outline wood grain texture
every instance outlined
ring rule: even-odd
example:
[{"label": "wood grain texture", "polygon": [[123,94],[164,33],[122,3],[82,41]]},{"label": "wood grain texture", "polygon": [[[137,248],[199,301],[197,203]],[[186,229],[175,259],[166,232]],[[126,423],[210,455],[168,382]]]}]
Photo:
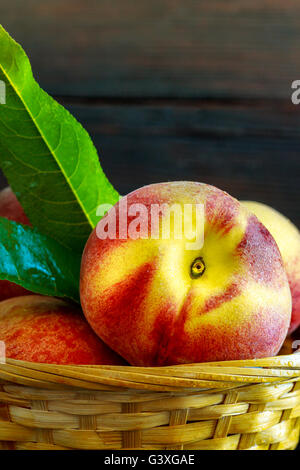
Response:
[{"label": "wood grain texture", "polygon": [[183,2],[171,0],[113,0],[46,0],[1,0],[0,7],[1,23],[24,47],[31,59],[35,73],[41,84],[48,92],[69,95],[142,97],[146,96],[183,97],[279,97],[290,99],[292,81],[299,78],[300,11],[300,2],[295,0],[187,0]]},{"label": "wood grain texture", "polygon": [[124,194],[145,184],[171,180],[193,180],[206,182],[220,187],[239,199],[249,199],[264,202],[276,208],[288,216],[300,227],[299,201],[300,187],[300,171],[299,159],[300,137],[300,111],[296,106],[278,103],[252,104],[229,104],[201,102],[163,103],[157,101],[146,104],[124,105],[99,104],[87,106],[65,104],[85,126],[90,133],[99,151],[104,170],[119,192]]},{"label": "wood grain texture", "polygon": [[264,202],[276,208],[289,217],[300,227],[299,201],[300,175],[299,157],[300,139],[300,107],[279,102],[249,103],[245,102],[231,103],[196,101],[175,101],[170,100],[144,101],[139,104],[80,101],[76,103],[67,99],[59,99],[88,130],[99,152],[102,165],[108,177],[122,195],[146,184],[171,180],[193,180],[206,182],[220,187],[239,199],[249,199]]}]

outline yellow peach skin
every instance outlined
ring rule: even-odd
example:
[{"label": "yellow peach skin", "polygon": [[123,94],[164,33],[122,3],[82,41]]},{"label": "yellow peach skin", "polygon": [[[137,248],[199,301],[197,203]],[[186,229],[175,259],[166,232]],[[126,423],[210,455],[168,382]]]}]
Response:
[{"label": "yellow peach skin", "polygon": [[[159,239],[151,238],[153,220],[144,214],[140,219],[140,234],[137,239],[127,238],[120,234],[119,221],[124,218],[122,200],[102,219],[90,236],[85,248],[82,259],[80,289],[82,307],[88,321],[96,333],[113,349],[133,365],[147,366],[262,357],[275,355],[279,350],[286,336],[291,316],[291,295],[281,256],[273,237],[254,215],[228,194],[210,185],[191,182],[171,182],[146,186],[131,193],[126,197],[128,210],[125,216],[128,223],[128,233],[135,218],[130,209],[135,203],[147,207],[147,214],[157,204],[179,205],[184,209],[184,204],[203,205],[204,211],[201,225],[193,215],[190,221],[195,234],[204,225],[204,245],[198,249],[187,249],[187,236],[177,240],[172,231],[169,239],[162,239],[162,224],[168,212],[161,211],[159,222]],[[102,239],[97,236],[107,226],[114,210],[117,218],[116,237]]]},{"label": "yellow peach skin", "polygon": [[282,256],[289,282],[292,296],[292,302],[293,302],[291,323],[289,331],[291,334],[300,324],[300,233],[296,226],[286,217],[274,209],[264,204],[252,201],[242,201],[241,203],[257,216],[259,220],[263,223],[270,232],[276,241]]}]

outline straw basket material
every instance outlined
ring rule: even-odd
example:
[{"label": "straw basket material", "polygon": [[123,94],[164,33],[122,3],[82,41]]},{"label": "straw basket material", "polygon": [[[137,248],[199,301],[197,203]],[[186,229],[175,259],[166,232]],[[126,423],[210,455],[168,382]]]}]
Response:
[{"label": "straw basket material", "polygon": [[24,362],[8,359],[6,364],[0,364],[0,448],[5,449],[171,449],[252,449],[294,449],[298,443],[300,423],[300,353],[265,359],[197,364],[152,368],[105,366],[62,366]]}]

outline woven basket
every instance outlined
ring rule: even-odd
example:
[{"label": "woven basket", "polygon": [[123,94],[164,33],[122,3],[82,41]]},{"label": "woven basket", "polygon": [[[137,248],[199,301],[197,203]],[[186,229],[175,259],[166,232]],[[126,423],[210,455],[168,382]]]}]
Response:
[{"label": "woven basket", "polygon": [[300,426],[300,353],[265,359],[209,363],[152,368],[106,366],[62,366],[24,362],[8,359],[6,364],[0,364],[0,448],[5,449],[165,449],[252,449],[293,449],[297,446]]}]

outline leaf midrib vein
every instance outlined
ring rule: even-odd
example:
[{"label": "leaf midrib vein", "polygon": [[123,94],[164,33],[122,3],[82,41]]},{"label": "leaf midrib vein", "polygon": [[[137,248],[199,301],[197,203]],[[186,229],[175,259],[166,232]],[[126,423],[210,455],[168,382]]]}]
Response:
[{"label": "leaf midrib vein", "polygon": [[[75,189],[71,183],[63,168],[55,156],[55,155],[50,144],[44,135],[38,124],[32,114],[29,108],[23,98],[17,87],[6,72],[1,63],[0,64],[0,68],[10,84],[10,85],[17,95],[22,103],[26,111],[29,115],[37,130],[40,134],[44,143],[55,160],[58,166],[63,174],[71,189],[77,201],[81,208],[83,213],[86,217],[91,227],[94,228],[94,224],[92,222],[88,213],[84,209],[79,198]],[[76,135],[76,130],[75,133]]]}]

